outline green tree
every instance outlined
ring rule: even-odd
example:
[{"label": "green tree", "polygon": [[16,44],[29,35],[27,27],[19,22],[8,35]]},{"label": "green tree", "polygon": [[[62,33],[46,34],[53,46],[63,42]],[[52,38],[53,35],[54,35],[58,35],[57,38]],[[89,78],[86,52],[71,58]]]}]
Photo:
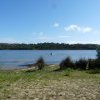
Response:
[{"label": "green tree", "polygon": [[100,59],[100,48],[97,48],[96,52],[97,50],[97,59]]},{"label": "green tree", "polygon": [[38,70],[42,70],[44,68],[45,64],[44,59],[41,57],[37,60],[36,65],[38,68]]}]

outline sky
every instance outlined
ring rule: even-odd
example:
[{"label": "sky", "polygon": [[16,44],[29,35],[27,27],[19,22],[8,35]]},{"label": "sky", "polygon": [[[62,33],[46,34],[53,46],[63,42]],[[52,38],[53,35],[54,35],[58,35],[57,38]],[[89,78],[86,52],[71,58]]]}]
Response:
[{"label": "sky", "polygon": [[80,43],[85,44],[89,43],[96,44],[100,44],[100,0],[0,0],[0,43],[39,43],[48,42],[63,43],[67,43],[71,44]]}]

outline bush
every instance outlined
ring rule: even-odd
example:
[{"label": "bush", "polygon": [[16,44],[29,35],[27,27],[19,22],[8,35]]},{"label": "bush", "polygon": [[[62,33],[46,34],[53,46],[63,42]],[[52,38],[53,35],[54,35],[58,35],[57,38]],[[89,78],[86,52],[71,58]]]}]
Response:
[{"label": "bush", "polygon": [[74,69],[87,70],[95,70],[100,69],[100,58],[94,59],[87,59],[89,60],[84,59],[80,59],[74,63],[68,56],[67,58],[60,63],[60,70],[63,70],[69,68]]},{"label": "bush", "polygon": [[99,74],[100,73],[100,69],[94,69],[96,70],[91,70],[87,71],[87,73],[92,74]]},{"label": "bush", "polygon": [[96,66],[95,59],[90,59],[88,60],[89,62],[89,70],[94,69],[95,69],[95,64]]},{"label": "bush", "polygon": [[100,59],[96,59],[95,62],[95,69],[100,69]]},{"label": "bush", "polygon": [[35,65],[37,66],[38,70],[42,70],[44,68],[45,64],[44,59],[42,57],[38,59]]},{"label": "bush", "polygon": [[100,59],[100,48],[99,48],[95,51],[97,51],[97,59]]},{"label": "bush", "polygon": [[89,63],[89,69],[100,69],[100,59],[96,59],[92,60],[90,58]]},{"label": "bush", "polygon": [[75,67],[76,69],[85,70],[87,69],[88,60],[83,59],[79,59],[81,60],[75,62]]},{"label": "bush", "polygon": [[60,63],[60,70],[66,69],[69,68],[74,68],[74,64],[72,60],[68,57]]}]

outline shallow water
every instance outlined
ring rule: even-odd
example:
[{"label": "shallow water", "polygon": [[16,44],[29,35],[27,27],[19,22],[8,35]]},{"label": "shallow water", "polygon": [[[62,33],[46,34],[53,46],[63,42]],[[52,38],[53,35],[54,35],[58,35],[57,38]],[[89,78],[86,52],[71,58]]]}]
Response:
[{"label": "shallow water", "polygon": [[69,56],[70,57],[74,60],[78,60],[80,58],[86,58],[84,59],[92,58],[96,58],[96,50],[0,50],[0,69],[12,69],[23,68],[23,67],[25,68],[26,66],[20,66],[22,65],[31,64],[36,62],[36,61],[39,57],[43,57],[46,63],[49,64],[58,64],[64,59]]}]

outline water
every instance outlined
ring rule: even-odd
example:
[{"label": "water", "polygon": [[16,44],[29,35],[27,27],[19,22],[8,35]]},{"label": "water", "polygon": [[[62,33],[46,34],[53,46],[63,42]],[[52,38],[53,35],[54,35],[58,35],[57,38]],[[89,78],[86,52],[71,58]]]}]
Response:
[{"label": "water", "polygon": [[43,57],[46,63],[49,64],[58,64],[64,59],[69,56],[70,58],[71,56],[72,60],[77,60],[81,58],[86,58],[84,59],[93,58],[93,59],[96,58],[96,50],[0,50],[0,69],[12,69],[23,68],[23,67],[25,68],[26,66],[20,66],[22,65],[31,64],[36,62],[36,61],[39,57]]}]

